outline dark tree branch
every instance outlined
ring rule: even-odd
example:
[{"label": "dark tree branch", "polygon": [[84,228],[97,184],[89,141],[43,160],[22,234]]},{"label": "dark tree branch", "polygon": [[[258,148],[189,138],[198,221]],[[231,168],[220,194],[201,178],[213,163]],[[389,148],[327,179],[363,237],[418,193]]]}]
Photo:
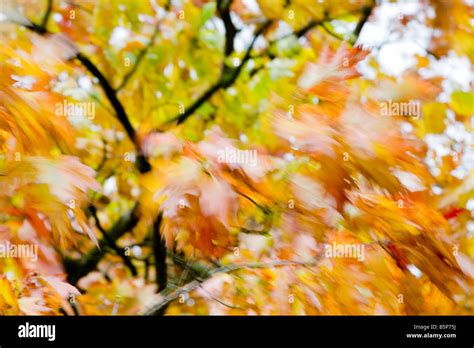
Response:
[{"label": "dark tree branch", "polygon": [[[99,262],[105,254],[101,249],[107,247],[110,243],[104,238],[99,241],[99,248],[94,248],[86,254],[80,259],[74,259],[67,257],[64,260],[65,271],[68,275],[68,282],[74,285],[79,281],[79,279],[96,269]],[[138,203],[131,211],[124,215],[111,227],[107,233],[109,240],[114,242],[126,233],[135,227],[139,220],[138,213]]]},{"label": "dark tree branch", "polygon": [[45,14],[42,21],[41,26],[46,31],[48,21],[50,17],[52,10],[53,0],[48,0],[47,5],[46,13]]},{"label": "dark tree branch", "polygon": [[311,20],[305,25],[299,29],[295,31],[281,36],[269,42],[266,52],[268,55],[268,52],[269,48],[278,42],[289,37],[294,36],[298,38],[299,38],[305,35],[312,29],[321,24],[330,20],[332,20],[326,16],[321,20]]},{"label": "dark tree branch", "polygon": [[307,24],[298,30],[292,34],[298,38],[299,38],[305,35],[312,29],[326,20],[325,18],[324,20],[318,21],[312,20],[307,23],[309,24]]},{"label": "dark tree branch", "polygon": [[219,14],[224,23],[226,36],[224,53],[226,57],[231,55],[234,51],[234,40],[236,35],[238,31],[232,21],[230,13],[230,7],[232,3],[232,0],[219,0],[217,5]]},{"label": "dark tree branch", "polygon": [[[36,33],[40,35],[44,35],[44,34],[48,33],[46,29],[40,25],[38,25],[34,23],[28,23],[23,26],[31,31]],[[21,24],[20,22],[19,24]]]},{"label": "dark tree branch", "polygon": [[150,164],[143,154],[134,129],[122,104],[117,97],[116,92],[112,87],[107,79],[90,59],[78,51],[76,57],[90,73],[98,79],[101,86],[108,99],[116,113],[117,118],[124,128],[128,136],[133,143],[138,154],[136,161],[137,168],[141,173],[145,173],[151,170],[151,166]]},{"label": "dark tree branch", "polygon": [[134,144],[137,142],[136,133],[128,118],[124,108],[118,99],[114,90],[109,83],[107,79],[100,71],[94,63],[87,57],[81,53],[77,53],[76,57],[90,73],[98,79],[101,86],[110,102],[113,108],[116,112],[118,119],[123,126],[127,134]]},{"label": "dark tree branch", "polygon": [[107,231],[103,228],[97,215],[96,207],[90,206],[89,210],[90,210],[93,217],[96,223],[97,228],[99,229],[104,237],[104,239],[113,250],[121,257],[125,264],[130,270],[133,276],[137,276],[138,273],[136,268],[130,259],[126,254],[124,249],[118,247],[114,240],[111,239]]},{"label": "dark tree branch", "polygon": [[[138,154],[135,165],[141,173],[145,173],[151,170],[151,165],[145,157],[143,153],[134,129],[122,104],[117,97],[116,92],[112,87],[107,79],[93,62],[81,52],[77,52],[74,58],[78,60],[91,74],[97,78],[101,87],[114,110],[117,118],[124,128],[128,136],[132,142]],[[24,26],[30,30],[41,35],[49,34],[45,27],[32,23],[30,23]]]},{"label": "dark tree branch", "polygon": [[[312,20],[305,25],[299,29],[291,33],[282,36],[269,42],[268,46],[264,53],[271,61],[277,57],[271,52],[271,48],[278,42],[289,37],[294,36],[297,38],[303,37],[305,35],[312,29],[319,25],[321,25],[325,22],[331,19],[326,17],[323,19],[318,21]],[[256,73],[263,68],[263,65],[252,70],[251,75],[252,76]]]},{"label": "dark tree branch", "polygon": [[135,73],[137,71],[138,67],[142,61],[148,51],[153,45],[156,39],[157,35],[159,31],[159,25],[157,24],[148,44],[138,53],[136,61],[132,68],[124,77],[122,81],[119,85],[115,90],[118,92],[120,90],[125,87],[128,82]]},{"label": "dark tree branch", "polygon": [[181,267],[185,270],[189,272],[191,276],[195,279],[202,279],[207,277],[209,269],[203,264],[196,262],[191,261],[193,260],[187,260],[181,256],[175,253],[171,252],[167,252],[168,256],[172,258],[173,262]]},{"label": "dark tree branch", "polygon": [[[137,168],[141,173],[145,173],[151,170],[151,165],[143,154],[138,142],[135,131],[129,120],[128,116],[123,106],[117,97],[116,92],[105,77],[89,58],[79,52],[74,57],[79,60],[88,71],[99,80],[99,83],[115,111],[117,118],[124,128],[135,147],[138,153],[136,164]],[[67,257],[64,260],[64,266],[68,276],[68,280],[71,284],[75,284],[84,276],[96,268],[101,259],[105,255],[100,248],[94,248],[78,260]],[[139,220],[138,215],[138,203],[134,208],[128,213],[123,216],[113,225],[109,231],[104,234],[104,239],[99,241],[99,246],[105,248],[108,244],[113,243],[117,240],[124,234],[135,227]],[[44,35],[49,33],[46,29],[45,25],[50,15],[52,7],[52,0],[48,5],[47,12],[43,20],[42,26],[32,23],[25,25],[26,28],[40,35]],[[131,264],[132,273],[136,272],[132,263]]]},{"label": "dark tree branch", "polygon": [[[165,123],[165,127],[175,123],[180,124],[184,122],[203,104],[207,101],[218,91],[222,88],[227,88],[233,84],[238,77],[244,65],[251,57],[251,51],[258,36],[271,25],[271,21],[267,21],[255,34],[253,39],[240,65],[232,71],[231,69],[224,65],[220,80],[213,84],[193,103],[189,107],[185,108],[184,113],[174,117],[169,121]],[[309,21],[306,25],[292,33],[284,36],[270,43],[269,47],[280,40],[293,35],[299,38],[307,34],[310,30],[323,23],[330,20],[330,19],[326,17],[323,19],[318,21],[314,20]],[[268,49],[264,53],[270,57],[270,59],[276,58],[270,54],[270,50]]]},{"label": "dark tree branch", "polygon": [[222,88],[221,81],[218,82],[210,86],[193,104],[186,108],[183,114],[177,116],[167,123],[168,124],[176,122],[178,125],[186,121],[188,117],[192,115],[199,107],[211,98],[216,92]]},{"label": "dark tree branch", "polygon": [[272,24],[272,21],[266,21],[256,32],[242,60],[240,65],[236,68],[233,71],[228,79],[224,76],[221,79],[222,88],[227,88],[231,86],[235,82],[244,66],[251,57],[251,52],[254,46],[256,41],[261,34]]},{"label": "dark tree branch", "polygon": [[154,256],[156,276],[156,281],[158,286],[157,293],[165,289],[167,285],[167,269],[166,260],[167,254],[165,240],[162,236],[161,233],[162,213],[160,212],[158,216],[153,225],[152,246]]},{"label": "dark tree branch", "polygon": [[365,24],[368,20],[372,12],[376,5],[376,1],[372,1],[372,5],[368,6],[362,8],[362,16],[357,25],[353,33],[354,38],[351,41],[352,45],[356,43],[361,32]]},{"label": "dark tree branch", "polygon": [[[308,33],[309,31],[317,26],[321,26],[327,33],[336,38],[340,40],[344,40],[345,39],[332,32],[327,28],[326,23],[336,18],[330,18],[327,13],[322,20],[313,20],[309,21],[306,25],[299,29],[291,33],[282,36],[270,42],[267,49],[265,50],[264,54],[266,54],[271,61],[277,57],[271,52],[271,47],[278,42],[291,36],[298,38],[302,37]],[[264,67],[262,66],[255,68],[251,73],[251,77]],[[348,42],[352,45],[354,42]]]},{"label": "dark tree branch", "polygon": [[106,142],[105,138],[102,138],[103,147],[102,150],[102,157],[101,161],[95,170],[98,174],[102,169],[107,161],[107,140]]},{"label": "dark tree branch", "polygon": [[[157,293],[165,290],[168,284],[167,265],[166,261],[167,255],[165,240],[162,236],[161,232],[162,214],[160,211],[154,223],[152,233],[152,246],[154,257],[155,275],[156,273]],[[163,306],[153,314],[155,315],[164,315],[167,306]]]},{"label": "dark tree branch", "polygon": [[178,125],[184,122],[203,104],[207,101],[218,91],[223,88],[228,88],[235,82],[244,66],[251,57],[251,52],[258,37],[271,25],[272,21],[267,21],[258,29],[257,29],[251,42],[239,66],[233,69],[229,68],[224,64],[222,72],[219,81],[210,86],[195,102],[185,109],[184,113],[176,116],[164,124],[169,125],[176,122]]}]

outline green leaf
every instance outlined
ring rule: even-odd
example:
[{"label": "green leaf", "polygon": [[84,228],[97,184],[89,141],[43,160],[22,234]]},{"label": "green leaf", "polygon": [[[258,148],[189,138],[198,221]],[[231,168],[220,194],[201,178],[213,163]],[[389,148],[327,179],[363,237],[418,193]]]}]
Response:
[{"label": "green leaf", "polygon": [[201,14],[199,23],[199,27],[200,27],[206,23],[209,19],[211,19],[215,12],[216,8],[216,3],[214,2],[210,3],[207,3],[207,4],[203,6]]},{"label": "green leaf", "polygon": [[417,121],[419,135],[422,137],[426,134],[430,133],[439,134],[445,130],[446,126],[444,121],[446,116],[446,105],[438,102],[432,102],[430,103],[426,103],[423,105],[422,118],[419,123]]},{"label": "green leaf", "polygon": [[467,92],[457,91],[452,93],[451,97],[451,101],[450,105],[455,112],[462,115],[469,116],[474,115],[474,91]]}]

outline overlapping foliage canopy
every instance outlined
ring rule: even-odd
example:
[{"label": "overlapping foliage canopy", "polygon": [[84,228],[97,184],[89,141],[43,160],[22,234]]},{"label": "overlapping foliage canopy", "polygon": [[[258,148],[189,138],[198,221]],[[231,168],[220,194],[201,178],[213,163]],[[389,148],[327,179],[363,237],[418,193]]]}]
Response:
[{"label": "overlapping foliage canopy", "polygon": [[[474,56],[473,7],[463,0],[419,1],[415,13],[406,13],[400,4],[367,0],[346,1],[264,0],[172,1],[160,0],[0,0],[0,240],[5,250],[14,246],[36,246],[37,257],[0,257],[0,313],[5,315],[188,314],[472,314],[474,310],[474,207],[472,63]],[[419,44],[404,35],[415,27],[429,36],[413,57],[414,63],[397,75],[385,70],[378,54],[390,40]],[[397,12],[379,48],[364,44],[363,39],[376,31],[387,7]],[[467,64],[468,88],[440,70],[454,58]],[[412,105],[421,107],[407,114],[394,107],[387,116],[382,107]],[[358,251],[358,256],[326,252],[337,245]],[[239,161],[238,153],[251,156]]]}]

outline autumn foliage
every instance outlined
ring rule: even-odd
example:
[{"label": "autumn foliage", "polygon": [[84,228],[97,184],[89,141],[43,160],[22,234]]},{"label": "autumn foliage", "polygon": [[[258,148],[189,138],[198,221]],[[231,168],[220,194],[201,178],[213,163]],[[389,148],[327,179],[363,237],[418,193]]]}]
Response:
[{"label": "autumn foliage", "polygon": [[[474,314],[474,200],[473,121],[473,7],[461,0],[420,1],[413,12],[400,4],[369,1],[250,1],[82,0],[1,0],[0,18],[0,315],[262,314],[357,315]],[[396,74],[384,68],[383,43],[377,47],[364,41],[381,28],[386,11],[396,11],[386,36],[418,46],[411,65]],[[443,73],[452,60],[467,66],[463,85],[453,72]],[[432,34],[422,46],[408,35],[414,27]]]}]

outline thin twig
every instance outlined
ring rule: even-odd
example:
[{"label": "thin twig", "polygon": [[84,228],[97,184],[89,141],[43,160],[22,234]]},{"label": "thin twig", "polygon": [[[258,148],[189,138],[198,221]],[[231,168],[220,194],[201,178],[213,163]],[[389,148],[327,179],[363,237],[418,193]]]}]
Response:
[{"label": "thin twig", "polygon": [[130,270],[133,276],[136,276],[138,273],[136,268],[128,256],[126,255],[124,250],[117,246],[114,240],[109,236],[107,231],[103,228],[97,215],[97,209],[92,205],[89,209],[96,223],[97,227],[104,237],[105,240],[112,249],[121,257],[125,264]]},{"label": "thin twig", "polygon": [[[79,259],[74,259],[67,257],[64,260],[64,265],[66,272],[68,275],[68,282],[74,285],[84,276],[96,268],[102,258],[106,254],[100,249],[95,247]],[[117,221],[107,232],[108,237],[114,242],[126,233],[135,227],[139,220],[138,213],[138,205],[137,203],[133,209],[122,216]],[[99,240],[99,246],[104,247],[108,245],[107,241],[104,239]]]},{"label": "thin twig", "polygon": [[157,302],[152,304],[141,313],[144,315],[156,315],[156,313],[160,312],[171,302],[178,298],[180,295],[188,293],[194,290],[202,284],[206,280],[211,278],[217,274],[224,273],[229,273],[243,269],[262,269],[278,267],[303,266],[309,267],[317,265],[318,260],[313,260],[304,262],[302,261],[297,261],[277,260],[266,263],[258,263],[236,264],[219,267],[213,269],[208,272],[206,277],[202,279],[196,279],[177,289],[171,289],[167,288],[160,293],[162,296]]},{"label": "thin twig", "polygon": [[153,45],[156,39],[157,35],[159,31],[159,24],[157,24],[152,35],[148,44],[138,53],[136,61],[132,68],[128,73],[126,73],[122,81],[119,85],[115,90],[117,92],[124,88],[133,75],[134,75],[143,59],[148,51]]},{"label": "thin twig", "polygon": [[335,38],[339,40],[345,40],[345,38],[338,34],[330,30],[325,23],[322,23],[321,26],[328,34]]},{"label": "thin twig", "polygon": [[207,290],[201,286],[200,287],[201,289],[208,294],[209,297],[220,304],[231,309],[242,309],[241,307],[229,304],[221,300],[215,296],[213,295]]}]

